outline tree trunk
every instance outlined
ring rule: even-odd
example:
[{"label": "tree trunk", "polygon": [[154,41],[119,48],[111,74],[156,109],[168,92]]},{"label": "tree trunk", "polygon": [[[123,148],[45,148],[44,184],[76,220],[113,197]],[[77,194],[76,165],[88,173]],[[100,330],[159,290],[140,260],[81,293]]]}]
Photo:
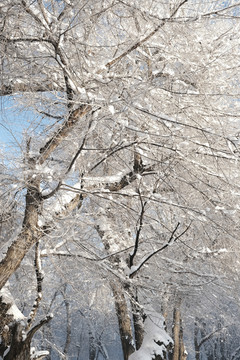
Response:
[{"label": "tree trunk", "polygon": [[183,341],[183,331],[182,324],[180,306],[181,308],[181,299],[178,299],[178,300],[175,306],[173,316],[173,336],[174,344],[173,355],[172,360],[185,360],[186,358],[186,354],[185,347]]},{"label": "tree trunk", "polygon": [[182,319],[180,319],[180,360],[187,360],[187,354],[183,339],[183,334]]},{"label": "tree trunk", "polygon": [[200,349],[198,339],[198,331],[199,331],[197,319],[195,319],[194,326],[194,342],[195,356],[195,360],[200,360]]},{"label": "tree trunk", "polygon": [[89,331],[89,360],[95,360],[96,352],[96,344],[94,336],[91,331],[90,329]]},{"label": "tree trunk", "polygon": [[119,282],[115,282],[111,281],[111,287],[112,289],[115,302],[116,313],[117,315],[119,327],[121,343],[124,357],[124,360],[128,360],[129,356],[135,351],[133,343],[134,343],[133,338],[132,330],[131,321],[128,310],[127,302],[121,285]]},{"label": "tree trunk", "polygon": [[133,307],[133,319],[135,338],[136,350],[138,350],[141,346],[143,341],[144,335],[143,320],[142,315],[140,311],[140,309],[134,309]]},{"label": "tree trunk", "polygon": [[39,237],[38,228],[38,218],[39,208],[41,204],[41,200],[39,192],[39,180],[31,181],[29,180],[28,190],[26,196],[26,203],[25,214],[22,226],[22,230],[17,238],[11,245],[8,249],[5,257],[0,263],[0,288],[1,290],[7,281],[20,265],[22,261],[26,254],[30,249],[37,241]]},{"label": "tree trunk", "polygon": [[[49,315],[43,319],[33,327],[27,332],[27,324],[22,320],[15,321],[11,324],[9,324],[9,335],[10,335],[8,344],[9,350],[3,358],[3,360],[29,360],[33,359],[30,352],[31,344],[32,339],[34,335],[42,326],[50,321],[53,315]],[[34,359],[42,359],[48,355],[48,351],[38,352]]]},{"label": "tree trunk", "polygon": [[169,304],[168,306],[169,297],[169,293],[167,290],[163,295],[162,297],[161,312],[165,320],[165,329],[167,332],[167,326],[168,314],[168,310]]},{"label": "tree trunk", "polygon": [[181,317],[180,314],[180,310],[178,306],[177,305],[174,309],[174,312],[173,319],[174,317],[173,332],[174,347],[173,354],[173,360],[179,360],[180,348],[180,321]]},{"label": "tree trunk", "polygon": [[133,320],[134,332],[135,336],[135,340],[136,350],[138,350],[141,346],[143,341],[144,335],[144,314],[141,308],[138,303],[137,289],[136,291],[136,295],[132,294],[131,295],[131,304]]},{"label": "tree trunk", "polygon": [[2,358],[5,360],[30,360],[31,355],[30,354],[30,350],[31,338],[27,338],[23,341],[23,334],[24,326],[20,323],[22,322],[16,322],[13,327],[11,332],[12,336],[10,349],[8,353]]}]

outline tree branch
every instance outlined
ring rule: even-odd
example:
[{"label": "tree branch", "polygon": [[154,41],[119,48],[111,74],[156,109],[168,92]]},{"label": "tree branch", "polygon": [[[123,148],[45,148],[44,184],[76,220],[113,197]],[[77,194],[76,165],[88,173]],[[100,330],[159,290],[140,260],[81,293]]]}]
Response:
[{"label": "tree branch", "polygon": [[39,164],[43,164],[44,162],[48,157],[56,148],[69,133],[72,129],[73,127],[79,120],[81,118],[85,115],[91,110],[91,106],[89,105],[82,105],[77,109],[71,112],[68,118],[64,124],[62,126],[40,150]]},{"label": "tree branch", "polygon": [[[136,49],[140,46],[141,46],[147,41],[155,34],[156,34],[158,30],[164,26],[165,24],[166,23],[175,16],[178,11],[188,0],[183,0],[174,10],[170,16],[169,18],[163,19],[161,24],[160,24],[152,31],[145,37],[141,40],[138,41],[128,49],[116,58],[108,62],[105,66],[105,67],[109,69],[123,58]],[[104,71],[102,70],[98,71],[100,72]]]},{"label": "tree branch", "polygon": [[159,249],[155,251],[149,255],[144,259],[130,275],[130,278],[133,278],[136,274],[143,266],[144,264],[150,260],[153,256],[162,251],[174,242],[175,242],[187,232],[190,227],[191,223],[187,226],[187,227],[181,234],[174,238],[175,234],[177,230],[180,225],[180,223],[179,222],[173,231],[167,243]]},{"label": "tree branch", "polygon": [[134,258],[136,255],[138,250],[140,235],[142,229],[143,223],[143,219],[145,210],[146,202],[143,203],[140,192],[139,191],[139,195],[141,203],[141,211],[140,216],[138,221],[139,223],[139,225],[137,229],[135,243],[134,249],[132,253],[129,258],[129,263],[130,269],[132,265],[133,267],[133,262]]},{"label": "tree branch", "polygon": [[37,331],[44,325],[50,321],[53,317],[53,316],[54,315],[50,314],[48,315],[32,328],[31,328],[27,334],[27,339],[31,341],[32,338]]}]

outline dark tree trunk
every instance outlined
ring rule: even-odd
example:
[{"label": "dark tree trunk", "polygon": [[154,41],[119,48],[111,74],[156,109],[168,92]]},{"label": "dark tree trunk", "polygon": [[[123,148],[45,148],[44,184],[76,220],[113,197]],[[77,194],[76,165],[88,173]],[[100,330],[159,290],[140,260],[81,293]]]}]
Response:
[{"label": "dark tree trunk", "polygon": [[96,344],[95,339],[90,329],[89,334],[89,360],[95,360],[96,352]]},{"label": "dark tree trunk", "polygon": [[181,305],[181,299],[178,299],[174,308],[173,317],[173,334],[174,346],[172,360],[184,360],[186,359],[186,355],[185,348],[183,340],[183,331],[181,315],[181,309],[180,311]]},{"label": "dark tree trunk", "polygon": [[124,292],[120,283],[112,282],[111,281],[111,286],[113,293],[115,304],[116,312],[118,320],[120,336],[122,347],[124,358],[124,360],[128,360],[129,356],[135,351],[133,344],[133,336],[132,331],[131,320],[129,314],[127,302],[125,298]]},{"label": "dark tree trunk", "polygon": [[141,346],[143,341],[144,335],[144,314],[138,302],[137,290],[136,289],[136,294],[131,294],[131,303],[133,320],[134,332],[135,336],[135,340],[136,350],[138,350]]},{"label": "dark tree trunk", "polygon": [[24,340],[23,336],[22,336],[24,328],[21,322],[16,322],[13,327],[11,332],[12,334],[10,349],[9,351],[3,359],[6,360],[30,360],[30,351],[31,337],[27,338]]},{"label": "dark tree trunk", "polygon": [[195,360],[200,360],[200,349],[199,345],[198,336],[199,329],[197,319],[195,319],[194,326],[194,340],[195,356]]}]

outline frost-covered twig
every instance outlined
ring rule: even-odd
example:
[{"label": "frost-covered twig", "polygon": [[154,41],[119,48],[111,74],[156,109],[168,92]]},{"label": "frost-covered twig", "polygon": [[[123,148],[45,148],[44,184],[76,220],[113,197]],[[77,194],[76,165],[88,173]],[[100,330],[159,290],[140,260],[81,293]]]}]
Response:
[{"label": "frost-covered twig", "polygon": [[[138,41],[116,58],[108,62],[105,66],[105,67],[109,69],[123,58],[139,47],[143,45],[146,42],[154,35],[164,26],[166,22],[174,17],[178,11],[188,0],[183,0],[180,4],[176,6],[176,7],[171,14],[169,18],[163,19],[161,23],[146,36],[142,39]],[[97,72],[100,73],[103,71],[101,70]]]}]

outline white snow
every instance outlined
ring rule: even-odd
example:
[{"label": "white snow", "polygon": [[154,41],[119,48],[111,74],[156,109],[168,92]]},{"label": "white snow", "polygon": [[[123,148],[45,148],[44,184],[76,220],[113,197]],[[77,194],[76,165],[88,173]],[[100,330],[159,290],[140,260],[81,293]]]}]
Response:
[{"label": "white snow", "polygon": [[159,355],[163,357],[163,354],[166,350],[166,346],[173,342],[171,338],[164,329],[164,320],[163,316],[159,314],[154,311],[147,311],[147,319],[145,320],[144,327],[145,333],[142,345],[139,350],[133,353],[129,358],[129,360],[152,360],[154,355]]},{"label": "white snow", "polygon": [[39,359],[41,357],[47,356],[49,355],[49,351],[38,351],[36,352],[34,347],[32,347],[31,350],[31,355],[30,359],[32,360]]},{"label": "white snow", "polygon": [[24,316],[21,312],[16,305],[9,290],[5,287],[0,291],[0,297],[2,297],[2,302],[6,304],[11,304],[11,306],[7,312],[7,315],[13,316],[13,319],[16,320],[22,320],[26,318]]},{"label": "white snow", "polygon": [[5,351],[4,350],[3,358],[5,358],[5,357],[10,350],[10,346],[9,345]]},{"label": "white snow", "polygon": [[113,105],[109,105],[109,107],[108,107],[111,114],[114,115],[115,113],[115,109]]},{"label": "white snow", "polygon": [[24,316],[18,308],[14,302],[7,312],[7,315],[12,315],[15,320],[18,320],[26,318]]}]

